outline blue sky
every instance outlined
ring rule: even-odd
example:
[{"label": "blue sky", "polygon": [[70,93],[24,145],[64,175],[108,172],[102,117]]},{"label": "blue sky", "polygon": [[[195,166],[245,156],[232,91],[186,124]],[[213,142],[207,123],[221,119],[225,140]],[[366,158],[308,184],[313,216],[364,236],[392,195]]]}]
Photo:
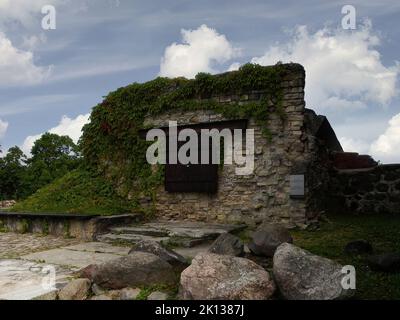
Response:
[{"label": "blue sky", "polygon": [[[27,150],[41,134],[49,130],[59,134],[68,134],[76,140],[80,134],[80,128],[87,120],[89,111],[110,91],[133,82],[144,82],[159,75],[172,76],[184,75],[190,77],[201,70],[215,73],[237,68],[241,64],[251,61],[266,65],[275,63],[279,60],[299,62],[306,66],[307,77],[306,98],[308,107],[328,116],[346,150],[372,154],[376,159],[385,162],[400,162],[400,123],[399,74],[400,30],[399,26],[400,2],[392,0],[375,2],[349,1],[242,1],[178,0],[164,1],[92,0],[83,1],[69,0],[0,0],[0,143],[4,149],[17,144]],[[342,6],[350,3],[356,8],[357,23],[355,31],[341,29]],[[41,26],[42,15],[41,8],[47,4],[55,5],[57,30],[43,30]]]}]

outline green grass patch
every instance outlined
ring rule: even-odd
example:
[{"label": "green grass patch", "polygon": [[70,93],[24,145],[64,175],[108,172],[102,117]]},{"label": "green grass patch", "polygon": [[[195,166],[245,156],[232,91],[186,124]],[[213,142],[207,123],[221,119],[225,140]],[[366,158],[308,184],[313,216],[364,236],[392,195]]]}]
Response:
[{"label": "green grass patch", "polygon": [[370,270],[366,262],[367,255],[357,256],[351,256],[344,254],[343,250],[345,246],[349,241],[361,239],[369,241],[372,245],[374,250],[374,254],[389,252],[400,252],[400,216],[372,215],[358,216],[340,215],[330,216],[328,221],[324,222],[318,230],[312,231],[305,231],[297,230],[291,231],[296,245],[315,254],[330,258],[344,265],[354,265],[356,269],[357,288],[356,292],[355,299],[400,299],[400,274],[375,272]]},{"label": "green grass patch", "polygon": [[25,200],[15,205],[11,210],[12,212],[68,213],[102,215],[108,215],[128,213],[136,211],[134,203],[120,196],[110,182],[100,176],[96,176],[89,172],[84,170],[76,170],[37,191],[36,193]]}]

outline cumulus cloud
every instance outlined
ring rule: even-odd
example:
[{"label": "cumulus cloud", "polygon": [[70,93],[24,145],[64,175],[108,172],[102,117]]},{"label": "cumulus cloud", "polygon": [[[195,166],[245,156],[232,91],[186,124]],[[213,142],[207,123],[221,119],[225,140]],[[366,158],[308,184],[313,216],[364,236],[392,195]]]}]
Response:
[{"label": "cumulus cloud", "polygon": [[[73,119],[66,116],[63,116],[59,124],[55,127],[47,131],[54,134],[62,135],[60,136],[66,135],[70,137],[75,143],[77,143],[82,133],[82,129],[85,124],[88,123],[90,114],[86,114],[84,115],[80,115]],[[37,134],[39,135],[28,136],[25,140],[21,148],[25,154],[30,155],[30,152],[36,140],[37,140],[44,134]]]},{"label": "cumulus cloud", "polygon": [[35,66],[33,52],[20,50],[13,46],[12,42],[6,37],[4,33],[0,32],[0,87],[6,87],[16,85],[30,85],[39,83],[46,79],[49,75],[52,67],[45,67]]},{"label": "cumulus cloud", "polygon": [[239,54],[239,49],[233,47],[224,35],[219,34],[215,29],[210,28],[206,25],[201,25],[197,30],[181,30],[182,38],[182,44],[174,43],[167,47],[161,61],[160,72],[160,76],[173,77],[183,76],[189,78],[194,78],[197,73],[202,72],[216,73],[215,65],[219,63],[224,63],[228,61]]},{"label": "cumulus cloud", "polygon": [[391,66],[383,65],[380,54],[376,49],[380,44],[380,38],[372,33],[371,23],[367,21],[362,27],[350,32],[346,30],[325,28],[314,33],[309,32],[306,26],[301,26],[296,29],[293,37],[288,43],[271,46],[263,56],[253,58],[251,62],[266,65],[271,65],[279,61],[286,62],[299,62],[305,67],[307,75],[306,86],[306,100],[309,107],[319,110],[328,109],[336,110],[347,109],[360,109],[371,103],[386,105],[397,95],[396,83],[400,68],[398,62]]},{"label": "cumulus cloud", "polygon": [[3,121],[0,118],[0,138],[1,140],[4,136],[8,128],[8,123]]},{"label": "cumulus cloud", "polygon": [[370,152],[376,159],[386,163],[399,163],[400,161],[400,114],[396,114],[389,122],[389,125],[385,132],[378,137],[371,145]]}]

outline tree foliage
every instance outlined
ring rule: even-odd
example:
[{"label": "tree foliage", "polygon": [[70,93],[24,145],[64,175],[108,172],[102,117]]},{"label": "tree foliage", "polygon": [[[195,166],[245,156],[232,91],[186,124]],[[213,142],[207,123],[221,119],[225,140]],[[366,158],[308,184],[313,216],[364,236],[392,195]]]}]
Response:
[{"label": "tree foliage", "polygon": [[17,147],[10,148],[4,158],[0,158],[0,198],[5,199],[18,199],[25,198],[35,192],[42,187],[63,176],[69,172],[77,168],[81,161],[77,146],[68,136],[61,136],[49,133],[45,133],[42,137],[35,142],[31,152],[32,156],[29,158]]}]

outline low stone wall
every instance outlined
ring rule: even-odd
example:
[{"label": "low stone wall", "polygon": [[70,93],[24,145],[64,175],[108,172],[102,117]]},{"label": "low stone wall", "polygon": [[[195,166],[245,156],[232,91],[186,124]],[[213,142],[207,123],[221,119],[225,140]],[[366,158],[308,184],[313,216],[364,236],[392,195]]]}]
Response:
[{"label": "low stone wall", "polygon": [[66,214],[40,214],[18,213],[0,212],[0,231],[6,232],[29,233],[34,233],[46,235],[51,235],[63,237],[69,237],[89,241],[95,240],[96,235],[107,232],[110,226],[125,225],[135,223],[139,221],[139,215],[99,216],[82,215]]},{"label": "low stone wall", "polygon": [[337,210],[343,210],[349,213],[365,214],[374,213],[383,214],[387,213],[394,214],[400,214],[400,163],[393,165],[380,165],[373,169],[359,170],[352,170],[338,171],[332,175],[330,192],[332,196],[331,203],[337,203],[331,207]]}]

